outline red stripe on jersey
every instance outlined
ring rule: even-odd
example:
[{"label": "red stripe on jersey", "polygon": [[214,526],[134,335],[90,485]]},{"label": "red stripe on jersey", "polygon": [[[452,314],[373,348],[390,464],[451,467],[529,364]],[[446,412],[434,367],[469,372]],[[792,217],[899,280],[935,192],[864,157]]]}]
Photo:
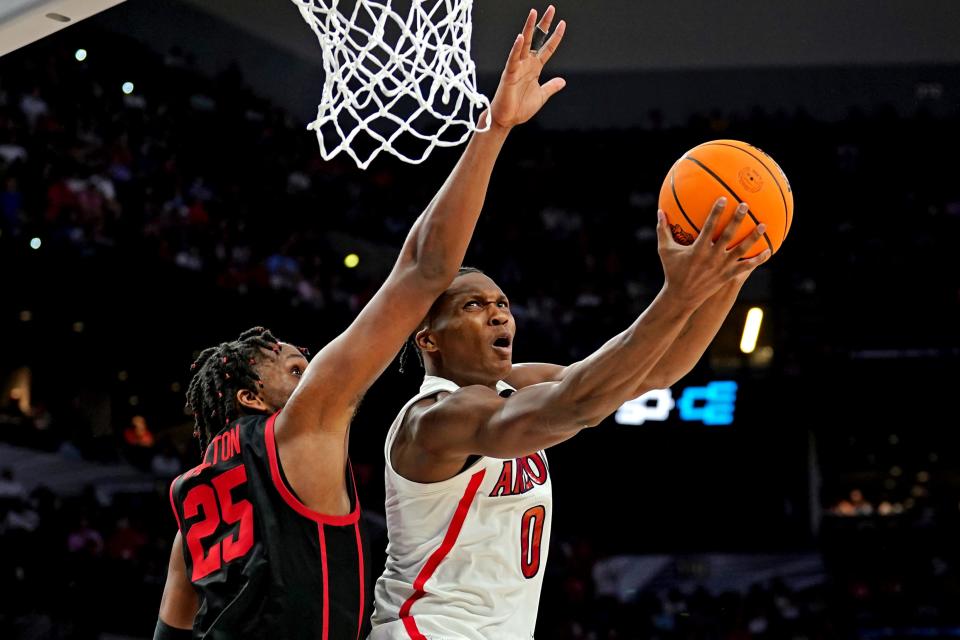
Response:
[{"label": "red stripe on jersey", "polygon": [[360,635],[363,624],[363,616],[365,600],[365,588],[364,579],[365,573],[362,541],[359,524],[354,524],[356,536],[358,559],[358,572],[360,591],[357,640],[360,640]]},{"label": "red stripe on jersey", "polygon": [[182,476],[176,476],[171,482],[169,490],[169,496],[171,507],[177,523],[178,529],[182,528],[181,527],[181,523],[174,496],[175,485],[177,481]]},{"label": "red stripe on jersey", "polygon": [[329,592],[327,558],[325,541],[324,526],[322,523],[318,523],[319,541],[321,555],[323,603],[322,628],[322,640],[328,640],[329,628]]},{"label": "red stripe on jersey", "polygon": [[414,620],[412,617],[401,618],[405,629],[412,640],[428,640],[418,629]]},{"label": "red stripe on jersey", "polygon": [[415,591],[411,597],[403,604],[399,612],[399,616],[412,640],[427,640],[419,630],[410,612],[414,603],[425,595],[424,585],[435,572],[440,564],[451,550],[455,544],[467,515],[468,510],[474,499],[485,474],[485,469],[481,469],[473,475],[464,494],[458,504],[456,511],[440,546],[433,552],[416,578],[413,585]]},{"label": "red stripe on jersey", "polygon": [[358,520],[360,515],[360,504],[356,496],[355,482],[353,491],[354,509],[349,515],[337,516],[322,514],[311,509],[298,500],[288,488],[281,477],[275,437],[274,424],[279,412],[277,412],[268,419],[264,430],[266,447],[272,480],[275,487],[285,502],[299,514],[320,524],[326,524],[334,526],[354,525]]}]

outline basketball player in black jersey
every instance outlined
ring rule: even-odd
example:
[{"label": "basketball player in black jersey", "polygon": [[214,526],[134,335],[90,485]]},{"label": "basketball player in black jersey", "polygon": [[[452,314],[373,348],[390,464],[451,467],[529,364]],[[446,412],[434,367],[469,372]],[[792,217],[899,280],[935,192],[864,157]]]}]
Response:
[{"label": "basketball player in black jersey", "polygon": [[[530,119],[566,82],[558,78],[541,85],[539,75],[561,41],[566,27],[562,21],[542,49],[531,51],[537,14],[531,10],[521,34],[516,37],[490,108],[480,119],[491,118],[490,131],[475,134],[449,178],[411,230],[388,279],[345,332],[323,348],[310,363],[300,351],[261,328],[252,329],[233,341],[205,350],[197,361],[188,394],[198,430],[207,442],[202,464],[174,480],[169,494],[179,529],[173,545],[155,638],[262,638],[328,640],[354,640],[366,634],[365,594],[370,588],[356,493],[348,460],[349,424],[363,394],[388,365],[436,299],[455,278],[479,215],[495,160],[511,128]],[[555,10],[550,6],[540,24],[548,29]]]}]

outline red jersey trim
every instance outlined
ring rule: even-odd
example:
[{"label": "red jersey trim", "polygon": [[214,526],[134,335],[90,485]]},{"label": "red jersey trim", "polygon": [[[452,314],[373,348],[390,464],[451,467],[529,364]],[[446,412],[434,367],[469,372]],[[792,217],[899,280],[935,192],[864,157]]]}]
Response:
[{"label": "red jersey trim", "polygon": [[170,503],[174,516],[176,520],[178,529],[181,529],[181,523],[174,496],[174,492],[176,483],[180,478],[182,476],[177,476],[171,481],[169,489],[169,495]]},{"label": "red jersey trim", "polygon": [[318,523],[319,543],[321,554],[322,575],[323,585],[322,589],[323,593],[322,635],[322,640],[328,640],[329,634],[329,595],[328,572],[324,528],[323,523]]},{"label": "red jersey trim", "polygon": [[357,640],[360,640],[360,634],[363,627],[363,615],[365,607],[365,571],[362,539],[359,526],[359,523],[354,525],[356,536],[358,559],[358,574],[360,591]]},{"label": "red jersey trim", "polygon": [[272,480],[275,487],[285,502],[299,514],[318,523],[335,526],[353,525],[358,521],[360,514],[360,505],[356,493],[355,482],[353,488],[355,509],[349,514],[341,516],[336,516],[319,513],[311,509],[298,500],[287,487],[281,478],[274,428],[274,424],[279,412],[277,412],[268,419],[264,430],[266,447]]}]

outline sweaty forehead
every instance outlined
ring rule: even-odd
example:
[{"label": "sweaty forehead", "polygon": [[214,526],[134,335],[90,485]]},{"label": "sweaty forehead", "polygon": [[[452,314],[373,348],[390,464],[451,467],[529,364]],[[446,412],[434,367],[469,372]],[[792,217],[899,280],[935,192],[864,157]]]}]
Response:
[{"label": "sweaty forehead", "polygon": [[460,296],[478,294],[502,296],[503,292],[489,276],[479,273],[469,273],[458,277],[454,281],[444,294],[446,298],[454,298]]}]

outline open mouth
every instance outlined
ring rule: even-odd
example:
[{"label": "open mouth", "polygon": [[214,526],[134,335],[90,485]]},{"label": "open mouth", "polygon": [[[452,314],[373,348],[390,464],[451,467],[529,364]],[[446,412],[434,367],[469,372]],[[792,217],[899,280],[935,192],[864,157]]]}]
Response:
[{"label": "open mouth", "polygon": [[494,346],[501,348],[509,348],[511,343],[510,338],[505,336],[499,338],[494,341]]}]

